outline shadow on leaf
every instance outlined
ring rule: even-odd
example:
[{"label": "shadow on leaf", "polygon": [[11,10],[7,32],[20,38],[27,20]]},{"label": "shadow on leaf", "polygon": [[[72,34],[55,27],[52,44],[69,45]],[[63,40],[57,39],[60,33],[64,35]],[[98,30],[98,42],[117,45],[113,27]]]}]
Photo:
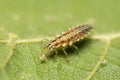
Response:
[{"label": "shadow on leaf", "polygon": [[[57,57],[67,57],[71,56],[76,55],[76,53],[78,53],[78,51],[82,50],[84,48],[90,47],[89,46],[90,43],[91,45],[92,39],[86,38],[86,39],[79,41],[73,44],[74,45],[79,49],[75,49],[73,46],[69,46],[65,48],[66,53],[67,51],[68,56],[66,56],[62,49],[57,49],[58,55],[57,53]],[[55,52],[51,52],[51,55],[48,56],[49,59],[56,58],[56,53]],[[78,54],[77,54],[77,55],[78,55]]]}]

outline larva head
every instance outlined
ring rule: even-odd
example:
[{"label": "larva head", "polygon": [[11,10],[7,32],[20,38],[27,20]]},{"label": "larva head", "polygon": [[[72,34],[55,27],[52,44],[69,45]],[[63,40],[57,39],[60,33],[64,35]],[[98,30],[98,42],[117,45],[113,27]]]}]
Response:
[{"label": "larva head", "polygon": [[41,61],[45,61],[48,54],[49,49],[47,48],[49,47],[45,47],[40,53],[42,53],[40,55],[40,59]]},{"label": "larva head", "polygon": [[41,52],[43,54],[40,55],[40,59],[41,61],[45,61],[46,58],[50,53],[53,49],[53,46],[50,44],[49,44],[45,47],[44,48]]}]

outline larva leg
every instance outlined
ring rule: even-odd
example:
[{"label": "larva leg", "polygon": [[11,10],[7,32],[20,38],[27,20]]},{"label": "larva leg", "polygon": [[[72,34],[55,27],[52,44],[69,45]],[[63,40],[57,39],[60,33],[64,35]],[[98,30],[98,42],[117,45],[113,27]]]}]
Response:
[{"label": "larva leg", "polygon": [[78,47],[74,45],[73,45],[71,46],[74,47],[77,51]]},{"label": "larva leg", "polygon": [[55,50],[55,54],[54,58],[57,56],[58,52]]},{"label": "larva leg", "polygon": [[63,47],[63,52],[64,52],[67,57],[68,55],[64,48]]}]

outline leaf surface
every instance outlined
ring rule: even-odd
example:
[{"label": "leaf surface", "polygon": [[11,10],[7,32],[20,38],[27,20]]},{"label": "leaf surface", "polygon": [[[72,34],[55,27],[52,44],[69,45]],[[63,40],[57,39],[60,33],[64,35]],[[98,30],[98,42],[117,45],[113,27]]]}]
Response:
[{"label": "leaf surface", "polygon": [[[0,40],[0,80],[119,80],[120,78],[120,26],[119,20],[120,14],[120,10],[119,12],[120,4],[119,6],[120,1],[105,0],[96,1],[98,0],[93,0],[89,1],[85,0],[80,1],[76,0],[72,0],[66,1],[65,0],[55,1],[43,0],[45,1],[37,0],[22,0],[18,1],[16,0],[11,1],[7,0],[5,1],[1,0],[0,3]],[[47,44],[47,41],[42,41],[42,39],[50,38],[55,37],[54,35],[60,34],[70,28],[74,25],[81,23],[85,23],[86,22],[93,24],[94,29],[93,30],[90,37],[76,44],[79,50],[74,50],[74,47],[67,50],[68,54],[67,58],[63,52],[58,52],[57,57],[49,57],[45,63],[41,63],[39,58],[43,45]]]}]

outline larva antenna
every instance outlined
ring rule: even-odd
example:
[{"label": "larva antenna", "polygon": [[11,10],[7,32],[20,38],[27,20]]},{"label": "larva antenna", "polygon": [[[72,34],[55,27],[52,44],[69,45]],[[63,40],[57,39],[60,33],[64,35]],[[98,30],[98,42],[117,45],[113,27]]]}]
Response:
[{"label": "larva antenna", "polygon": [[[47,38],[43,38],[42,42],[41,40],[42,46],[41,44],[42,47],[46,47],[47,44],[50,43],[50,39]],[[43,48],[42,50],[44,50]]]}]

